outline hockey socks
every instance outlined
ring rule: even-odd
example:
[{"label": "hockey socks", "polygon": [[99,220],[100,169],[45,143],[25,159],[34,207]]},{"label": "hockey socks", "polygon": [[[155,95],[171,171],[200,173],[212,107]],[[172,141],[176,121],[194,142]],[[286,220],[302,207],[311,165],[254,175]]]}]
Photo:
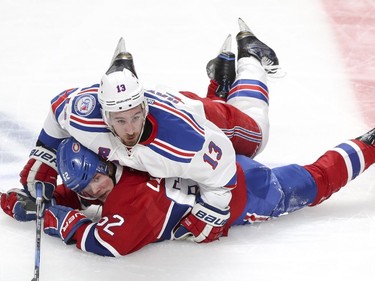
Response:
[{"label": "hockey socks", "polygon": [[311,206],[317,205],[330,197],[334,193],[336,192],[364,171],[375,162],[375,147],[367,144],[359,140],[352,140],[343,143],[328,151],[323,155],[313,164],[304,166],[305,169],[310,172],[316,182],[317,190],[317,195]]}]

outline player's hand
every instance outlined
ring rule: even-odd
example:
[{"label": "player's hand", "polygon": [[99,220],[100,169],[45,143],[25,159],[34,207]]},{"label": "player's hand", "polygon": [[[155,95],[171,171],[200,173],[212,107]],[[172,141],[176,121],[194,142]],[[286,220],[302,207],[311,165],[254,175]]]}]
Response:
[{"label": "player's hand", "polygon": [[31,151],[29,160],[23,169],[20,174],[20,181],[26,190],[32,197],[36,198],[36,191],[35,186],[37,182],[41,183],[43,188],[42,189],[43,199],[49,200],[52,198],[53,192],[56,186],[57,176],[56,153],[42,146],[38,146]]},{"label": "player's hand", "polygon": [[[29,221],[36,220],[36,206],[35,199],[31,198],[24,190],[15,188],[1,194],[1,207],[5,213],[18,221]],[[42,203],[42,212],[45,207],[51,206],[54,202],[54,199],[50,200],[50,201]]]},{"label": "player's hand", "polygon": [[212,206],[203,202],[198,202],[193,208],[190,214],[185,218],[181,222],[174,234],[175,239],[186,239],[191,240],[198,243],[206,243],[214,241],[218,239],[223,235],[224,230],[224,226],[229,218],[230,214],[229,207],[224,210],[219,209]]},{"label": "player's hand", "polygon": [[61,238],[65,244],[69,244],[78,228],[84,224],[91,223],[91,220],[86,217],[86,216],[78,211],[71,208],[59,205],[54,205],[45,210],[44,217],[44,232],[49,235]]}]

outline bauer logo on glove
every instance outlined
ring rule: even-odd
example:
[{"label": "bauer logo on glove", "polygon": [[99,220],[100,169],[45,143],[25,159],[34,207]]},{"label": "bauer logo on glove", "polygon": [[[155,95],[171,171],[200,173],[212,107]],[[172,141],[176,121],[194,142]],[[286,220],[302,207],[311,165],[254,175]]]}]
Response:
[{"label": "bauer logo on glove", "polygon": [[203,221],[205,221],[209,223],[214,226],[224,226],[228,219],[226,219],[222,218],[222,215],[220,213],[220,217],[215,216],[207,213],[202,210],[198,210],[195,214],[195,216],[199,218]]},{"label": "bauer logo on glove", "polygon": [[30,154],[30,157],[27,163],[24,167],[20,174],[20,181],[27,193],[36,199],[36,193],[35,184],[38,182],[42,183],[42,192],[44,200],[49,200],[53,197],[53,192],[56,186],[57,176],[57,172],[56,155],[54,151],[42,146],[38,146],[32,150]]},{"label": "bauer logo on glove", "polygon": [[56,160],[56,154],[42,147],[35,147],[30,153],[29,157],[32,158],[37,159],[47,164],[51,165],[51,164],[57,167]]}]

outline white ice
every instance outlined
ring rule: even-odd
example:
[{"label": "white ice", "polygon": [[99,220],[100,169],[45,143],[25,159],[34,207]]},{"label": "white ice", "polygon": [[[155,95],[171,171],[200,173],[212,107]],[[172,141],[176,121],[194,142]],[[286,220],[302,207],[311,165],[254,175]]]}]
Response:
[{"label": "white ice", "polygon": [[[245,0],[179,1],[175,0],[97,1],[1,0],[0,5],[0,129],[0,191],[19,186],[18,173],[26,162],[47,113],[50,99],[65,89],[97,83],[108,66],[118,40],[121,36],[125,38],[127,49],[133,54],[138,75],[148,88],[161,84],[180,90],[189,90],[204,96],[208,82],[205,69],[206,62],[215,56],[229,32],[234,36],[238,33],[237,18],[241,17],[260,38],[276,50],[283,68],[287,73],[286,78],[269,81],[271,132],[268,148],[256,159],[272,166],[291,163],[308,164],[325,151],[347,139],[357,137],[371,128],[363,120],[360,104],[355,99],[345,67],[345,57],[340,52],[327,16],[320,2],[313,0]],[[91,280],[164,280],[252,280],[256,281],[333,280],[375,280],[375,169],[371,168],[323,204],[313,208],[308,208],[263,224],[231,228],[230,236],[206,245],[172,241],[150,245],[131,255],[115,259],[96,256],[65,245],[58,239],[42,234],[40,281]],[[0,217],[0,281],[32,280],[34,267],[35,223],[18,223],[1,212]]]}]

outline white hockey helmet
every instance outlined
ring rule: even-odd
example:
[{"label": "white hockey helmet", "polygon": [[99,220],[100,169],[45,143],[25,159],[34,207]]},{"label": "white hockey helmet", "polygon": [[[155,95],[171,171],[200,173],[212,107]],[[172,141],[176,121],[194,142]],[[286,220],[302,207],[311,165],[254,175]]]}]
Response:
[{"label": "white hockey helmet", "polygon": [[144,116],[148,115],[148,105],[144,95],[144,91],[143,86],[138,79],[135,70],[132,55],[126,51],[124,38],[120,38],[115,51],[108,70],[102,77],[101,80],[98,94],[98,98],[102,108],[102,115],[104,120],[111,129],[111,126],[109,120],[109,112],[116,112],[128,110],[141,105],[144,110]]},{"label": "white hockey helmet", "polygon": [[136,76],[129,69],[123,68],[122,70],[104,74],[101,79],[99,91],[98,98],[103,110],[107,112],[115,112],[122,111],[134,108],[140,104],[145,101],[144,92],[143,87]]}]

